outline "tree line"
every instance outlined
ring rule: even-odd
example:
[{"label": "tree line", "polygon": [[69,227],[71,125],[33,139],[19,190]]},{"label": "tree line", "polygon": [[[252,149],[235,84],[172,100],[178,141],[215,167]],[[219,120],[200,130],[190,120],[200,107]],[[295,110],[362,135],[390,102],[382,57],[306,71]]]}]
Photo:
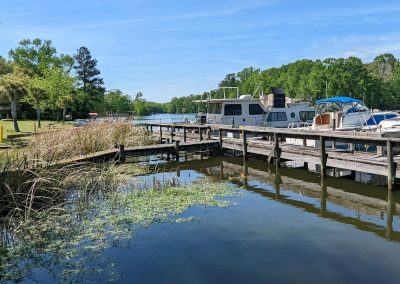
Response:
[{"label": "tree line", "polygon": [[[79,47],[74,55],[59,54],[50,40],[36,38],[32,40],[26,39],[19,42],[17,47],[9,51],[8,60],[0,56],[0,117],[12,116],[15,130],[19,131],[17,117],[37,118],[39,128],[41,117],[65,121],[68,116],[76,118],[86,118],[89,113],[143,115],[154,113],[192,113],[204,110],[205,105],[193,103],[197,100],[208,97],[223,98],[223,87],[238,87],[240,94],[252,94],[267,93],[272,86],[283,88],[288,96],[313,102],[321,98],[336,96],[349,96],[361,99],[371,108],[390,109],[400,109],[400,61],[392,54],[387,53],[376,56],[371,62],[364,63],[358,57],[340,58],[329,58],[322,60],[300,60],[275,68],[270,68],[263,70],[252,67],[248,67],[236,73],[227,74],[218,85],[218,88],[203,93],[173,98],[167,103],[157,103],[145,100],[141,91],[132,97],[118,89],[106,91],[101,73],[97,66],[97,60],[93,58],[87,47]],[[226,89],[227,98],[236,98],[236,92],[231,89]]]},{"label": "tree line", "polygon": [[105,90],[103,80],[100,76],[100,72],[97,68],[97,60],[93,59],[88,48],[80,47],[74,55],[58,54],[51,41],[37,38],[33,40],[25,39],[19,42],[17,48],[9,50],[9,61],[0,56],[0,101],[3,105],[8,101],[10,108],[10,112],[14,122],[14,130],[20,132],[17,121],[18,113],[27,113],[32,116],[32,110],[35,111],[39,127],[41,127],[41,114],[45,111],[47,118],[61,118],[64,123],[67,116],[67,111],[72,112],[77,116],[86,116],[88,112],[100,109],[103,103]]},{"label": "tree line", "polygon": [[[227,74],[219,84],[219,88],[203,93],[203,97],[222,98],[224,93],[221,87],[238,87],[240,94],[253,94],[258,96],[260,92],[269,93],[270,87],[282,87],[289,97],[315,102],[317,99],[336,96],[348,96],[363,100],[370,108],[389,109],[400,109],[400,62],[393,54],[385,53],[375,57],[372,62],[364,63],[358,57],[340,58],[328,58],[324,60],[300,60],[279,67],[262,70],[252,67],[248,67],[236,73]],[[167,108],[170,112],[189,112],[196,111],[196,106],[191,102],[195,99],[200,99],[200,95],[192,95],[183,97],[176,97],[172,99]],[[236,98],[236,91],[225,90],[228,98]]]},{"label": "tree line", "polygon": [[97,60],[93,58],[88,48],[83,46],[77,49],[74,55],[59,54],[50,40],[36,38],[32,40],[28,39],[21,40],[16,48],[10,50],[8,54],[8,60],[0,55],[0,118],[6,118],[11,114],[14,124],[15,131],[19,133],[18,118],[37,118],[38,127],[41,128],[41,118],[60,120],[64,123],[67,117],[82,118],[88,117],[90,113],[113,114],[145,115],[156,112],[160,113],[169,111],[166,104],[145,101],[141,92],[137,93],[134,98],[118,90],[112,90],[106,91],[101,73],[97,66]]}]

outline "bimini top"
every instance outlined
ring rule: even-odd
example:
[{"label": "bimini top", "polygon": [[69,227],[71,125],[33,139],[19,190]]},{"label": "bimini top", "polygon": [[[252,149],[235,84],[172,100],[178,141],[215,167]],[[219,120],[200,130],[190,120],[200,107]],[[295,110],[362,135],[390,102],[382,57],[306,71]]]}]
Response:
[{"label": "bimini top", "polygon": [[332,103],[359,103],[362,101],[353,98],[341,96],[337,96],[339,97],[333,97],[325,99],[321,99],[316,101],[317,104]]}]

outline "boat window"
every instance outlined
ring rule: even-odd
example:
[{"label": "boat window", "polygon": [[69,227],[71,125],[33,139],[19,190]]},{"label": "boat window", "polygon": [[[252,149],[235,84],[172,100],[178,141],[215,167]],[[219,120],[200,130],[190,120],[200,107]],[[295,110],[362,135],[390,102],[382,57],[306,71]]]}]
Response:
[{"label": "boat window", "polygon": [[221,114],[222,104],[223,103],[210,103],[208,106],[208,113],[213,114]]},{"label": "boat window", "polygon": [[315,111],[301,111],[299,112],[300,120],[302,121],[313,120],[313,119],[315,115]]},{"label": "boat window", "polygon": [[249,114],[252,115],[259,115],[264,113],[264,111],[262,107],[258,104],[249,104]]},{"label": "boat window", "polygon": [[291,114],[291,118],[295,118],[295,113],[293,111]]},{"label": "boat window", "polygon": [[240,104],[226,104],[224,110],[224,115],[227,116],[238,115],[242,115],[242,105]]},{"label": "boat window", "polygon": [[268,117],[267,120],[268,121],[287,121],[287,117],[285,112],[271,112]]}]

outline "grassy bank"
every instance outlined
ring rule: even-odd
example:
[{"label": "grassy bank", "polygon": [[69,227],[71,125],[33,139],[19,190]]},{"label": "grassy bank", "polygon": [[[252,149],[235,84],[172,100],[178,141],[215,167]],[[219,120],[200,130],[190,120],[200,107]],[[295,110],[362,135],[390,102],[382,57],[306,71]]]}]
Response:
[{"label": "grassy bank", "polygon": [[[71,127],[71,124],[67,123],[63,126],[62,122],[50,121],[42,121],[42,126],[40,129],[36,128],[36,132],[37,131],[45,131],[53,129],[53,127],[60,128],[64,128]],[[34,120],[19,120],[18,123],[21,132],[34,132],[34,124],[35,126],[35,123],[37,128],[37,122]],[[5,139],[8,134],[15,134],[13,125],[13,121],[6,121],[0,120],[0,126],[3,126],[4,131],[3,134],[3,139],[4,137]]]}]

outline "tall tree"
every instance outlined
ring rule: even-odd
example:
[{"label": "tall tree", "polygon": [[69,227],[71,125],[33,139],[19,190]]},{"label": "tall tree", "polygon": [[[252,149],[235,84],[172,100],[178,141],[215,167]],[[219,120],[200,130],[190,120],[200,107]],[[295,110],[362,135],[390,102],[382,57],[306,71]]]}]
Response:
[{"label": "tall tree", "polygon": [[73,101],[74,87],[75,80],[64,69],[56,67],[48,70],[45,74],[44,87],[49,97],[48,103],[50,108],[55,106],[60,109],[62,109],[62,120],[64,125],[67,109]]},{"label": "tall tree", "polygon": [[27,81],[28,79],[24,71],[14,65],[12,73],[5,74],[0,76],[0,98],[9,100],[11,108],[11,114],[13,119],[13,123],[15,132],[20,132],[17,119],[17,104],[20,100],[22,98],[27,95]]},{"label": "tall tree", "polygon": [[48,99],[48,94],[46,90],[46,83],[45,79],[41,77],[36,76],[29,80],[28,87],[28,93],[25,99],[25,101],[33,105],[36,111],[37,122],[38,124],[38,128],[41,128],[41,111],[43,107],[44,109],[45,104],[45,100]]},{"label": "tall tree", "polygon": [[124,93],[120,90],[111,90],[105,94],[104,103],[104,109],[106,112],[119,113],[125,113],[129,111],[131,106],[131,101],[128,95],[122,94]]},{"label": "tall tree", "polygon": [[20,41],[18,47],[9,51],[9,54],[13,62],[34,74],[38,76],[43,76],[45,71],[53,67],[67,68],[71,68],[73,64],[73,58],[70,56],[61,54],[58,57],[56,48],[52,44],[50,40],[36,38],[32,40],[28,39],[24,39]]},{"label": "tall tree", "polygon": [[90,111],[95,111],[99,109],[99,105],[103,104],[104,94],[105,90],[103,86],[104,84],[103,79],[99,75],[101,74],[97,66],[97,60],[92,57],[88,48],[86,47],[80,47],[77,52],[74,56],[75,62],[74,68],[76,72],[80,89],[81,87],[80,104],[81,112],[86,113],[86,114]]}]

